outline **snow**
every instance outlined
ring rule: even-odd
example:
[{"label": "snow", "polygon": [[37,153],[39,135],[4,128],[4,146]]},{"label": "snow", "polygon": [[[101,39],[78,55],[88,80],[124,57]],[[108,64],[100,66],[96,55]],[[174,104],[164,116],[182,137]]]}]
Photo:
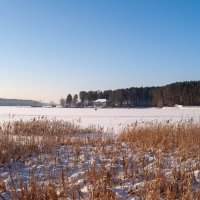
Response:
[{"label": "snow", "polygon": [[105,99],[97,99],[97,100],[93,102],[97,103],[106,103],[108,101]]},{"label": "snow", "polygon": [[194,174],[196,181],[200,183],[200,170],[196,170],[195,172],[194,170]]},{"label": "snow", "polygon": [[[68,177],[69,185],[73,185],[74,182],[80,187],[83,194],[87,193],[90,186],[89,184],[85,185],[85,174],[87,174],[89,169],[97,168],[97,169],[104,165],[106,170],[111,172],[118,168],[119,170],[119,181],[116,177],[116,182],[120,182],[115,186],[114,190],[120,199],[123,199],[126,195],[126,199],[137,199],[139,198],[127,194],[127,191],[135,190],[144,187],[141,172],[143,169],[152,171],[152,175],[157,170],[156,166],[156,154],[149,152],[144,152],[144,156],[137,152],[126,152],[126,143],[121,143],[121,151],[117,153],[114,158],[108,154],[103,155],[102,153],[105,148],[110,152],[119,144],[111,144],[107,146],[101,146],[98,150],[91,145],[85,146],[80,146],[78,158],[78,162],[74,160],[75,150],[70,146],[64,145],[59,146],[54,149],[54,153],[50,155],[44,154],[37,156],[32,156],[24,160],[18,160],[11,162],[8,166],[0,167],[0,177],[4,182],[8,190],[13,180],[18,190],[20,187],[18,184],[19,177],[26,183],[30,183],[30,172],[34,172],[36,179],[40,182],[48,182],[49,174],[46,173],[51,171],[51,178],[57,180],[60,176],[62,170],[68,171]],[[22,119],[29,119],[43,116],[52,119],[59,119],[73,121],[82,125],[85,126],[91,125],[102,126],[115,132],[121,130],[119,129],[126,125],[135,122],[164,121],[168,120],[175,121],[187,120],[193,118],[193,120],[200,120],[200,109],[192,107],[192,109],[188,108],[181,109],[177,108],[166,108],[160,109],[156,108],[140,109],[98,109],[96,112],[94,109],[82,108],[38,108],[6,107],[0,107],[0,122],[10,121]],[[177,166],[177,168],[186,168],[198,162],[195,160],[187,160],[179,165],[173,156],[166,156],[163,161],[164,165],[163,174],[167,177],[171,178],[173,167]],[[124,178],[123,167],[124,156],[126,153],[126,159],[141,163],[140,162],[140,158],[145,159],[145,166],[139,165],[133,180],[130,178]],[[200,188],[200,169],[193,171],[196,184]],[[5,192],[4,196],[9,198],[9,192]],[[153,177],[150,181],[154,181]],[[122,186],[119,184],[123,182]]]},{"label": "snow", "polygon": [[[74,162],[74,156],[73,149],[69,146],[61,146],[56,149],[53,157],[49,157],[49,155],[43,154],[38,157],[37,156],[28,158],[23,162],[19,160],[14,162],[10,165],[6,167],[0,168],[0,176],[4,181],[6,188],[10,188],[11,183],[14,183],[17,189],[21,188],[18,184],[19,176],[23,181],[25,183],[29,183],[30,179],[30,172],[34,172],[34,175],[37,181],[42,182],[47,182],[48,184],[49,174],[46,172],[51,172],[51,178],[55,180],[60,177],[62,170],[68,171],[68,184],[72,186],[75,182],[81,188],[82,193],[87,193],[89,184],[85,185],[84,182],[88,182],[85,179],[85,174],[87,174],[89,169],[91,170],[94,168],[98,169],[104,165],[106,170],[110,172],[114,171],[116,167],[119,169],[121,169],[119,173],[119,178],[116,178],[116,181],[123,183],[122,185],[117,185],[114,189],[120,199],[126,196],[128,191],[132,189],[136,190],[137,188],[144,187],[144,183],[142,179],[141,171],[143,167],[141,165],[141,169],[137,173],[134,180],[131,178],[125,178],[123,170],[123,163],[124,155],[123,151],[118,152],[117,158],[118,162],[114,164],[111,159],[111,156],[107,155],[99,154],[95,154],[95,149],[91,146],[81,146],[80,148],[79,163]],[[133,152],[125,159],[138,161],[136,160],[141,157],[141,155]],[[150,163],[155,161],[155,158],[150,154],[152,153],[148,153],[144,156],[147,158],[147,167]],[[113,148],[112,144],[106,147],[102,147],[101,151],[105,148],[111,151]],[[3,194],[8,200],[9,196],[9,191]],[[134,199],[131,195],[129,199]],[[170,173],[172,171],[169,169]],[[59,155],[59,158],[56,156]],[[198,172],[195,173],[198,174]]]},{"label": "snow", "polygon": [[31,108],[25,107],[27,108],[17,107],[0,107],[0,122],[10,121],[14,120],[25,119],[30,119],[36,117],[46,117],[50,119],[59,119],[73,121],[83,126],[87,126],[92,125],[103,127],[107,130],[117,132],[124,126],[135,122],[164,121],[170,120],[171,121],[176,121],[187,120],[193,118],[193,120],[200,120],[200,110],[198,107],[186,108],[165,107],[161,109],[157,108],[131,109],[116,109],[108,108],[95,110],[94,108]]}]

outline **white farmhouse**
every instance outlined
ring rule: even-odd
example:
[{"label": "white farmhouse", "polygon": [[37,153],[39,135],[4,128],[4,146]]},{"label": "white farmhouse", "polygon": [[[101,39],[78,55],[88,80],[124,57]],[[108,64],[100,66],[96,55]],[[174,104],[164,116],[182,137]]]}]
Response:
[{"label": "white farmhouse", "polygon": [[95,107],[106,107],[107,105],[107,100],[105,99],[97,99],[97,100],[93,102]]}]

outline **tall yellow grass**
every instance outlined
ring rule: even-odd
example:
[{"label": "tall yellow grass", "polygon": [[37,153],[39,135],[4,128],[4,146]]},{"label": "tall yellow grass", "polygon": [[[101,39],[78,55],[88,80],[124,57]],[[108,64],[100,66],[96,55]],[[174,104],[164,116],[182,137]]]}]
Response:
[{"label": "tall yellow grass", "polygon": [[[4,192],[9,192],[12,199],[17,200],[50,200],[73,199],[88,199],[93,200],[100,199],[104,200],[117,199],[127,199],[134,197],[140,199],[178,199],[182,200],[195,199],[200,199],[200,186],[194,174],[195,171],[200,170],[200,123],[194,122],[192,120],[178,123],[161,122],[140,124],[136,123],[126,127],[117,135],[105,135],[101,127],[92,127],[84,128],[74,123],[56,120],[49,120],[44,118],[25,121],[20,121],[2,124],[0,131],[0,163],[1,167],[8,165],[14,161],[25,162],[27,158],[34,155],[48,154],[55,162],[59,162],[59,154],[55,159],[54,149],[60,145],[70,147],[72,154],[72,166],[80,166],[82,162],[81,157],[89,155],[93,157],[89,161],[82,176],[83,180],[82,186],[77,180],[71,181],[68,176],[70,169],[62,171],[56,181],[51,179],[51,175],[45,182],[38,181],[32,171],[29,183],[25,183],[22,179],[18,181],[21,189],[16,189],[15,183],[11,184],[7,189],[3,181],[0,176],[0,193],[3,197]],[[87,192],[83,192],[83,185],[87,187]],[[120,196],[118,192],[119,189],[123,194]]]}]

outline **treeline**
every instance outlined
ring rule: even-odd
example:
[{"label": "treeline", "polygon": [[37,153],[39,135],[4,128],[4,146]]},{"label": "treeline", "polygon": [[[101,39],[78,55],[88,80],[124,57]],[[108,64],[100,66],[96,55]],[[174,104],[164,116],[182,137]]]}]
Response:
[{"label": "treeline", "polygon": [[6,99],[0,98],[0,106],[25,106],[38,107],[42,107],[44,104],[40,102],[32,100],[28,100],[12,99]]},{"label": "treeline", "polygon": [[116,107],[154,107],[173,106],[177,104],[188,106],[200,106],[200,81],[189,81],[185,82],[179,82],[160,87],[139,87],[141,88],[133,87],[125,89],[110,90],[102,91],[88,91],[90,92],[82,91],[78,94],[82,105],[85,101],[90,102],[94,101],[98,99],[108,99],[109,106]]}]

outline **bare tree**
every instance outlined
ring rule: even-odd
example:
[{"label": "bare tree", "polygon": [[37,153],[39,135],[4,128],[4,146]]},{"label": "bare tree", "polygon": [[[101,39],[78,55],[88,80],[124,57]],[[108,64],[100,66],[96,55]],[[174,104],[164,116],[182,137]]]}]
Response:
[{"label": "bare tree", "polygon": [[64,107],[66,106],[66,102],[64,98],[61,98],[60,100],[60,104],[63,108]]},{"label": "bare tree", "polygon": [[78,101],[78,95],[76,93],[73,97],[73,102],[76,104]]},{"label": "bare tree", "polygon": [[70,94],[68,94],[66,99],[66,103],[68,106],[71,105],[72,101],[72,95]]}]

